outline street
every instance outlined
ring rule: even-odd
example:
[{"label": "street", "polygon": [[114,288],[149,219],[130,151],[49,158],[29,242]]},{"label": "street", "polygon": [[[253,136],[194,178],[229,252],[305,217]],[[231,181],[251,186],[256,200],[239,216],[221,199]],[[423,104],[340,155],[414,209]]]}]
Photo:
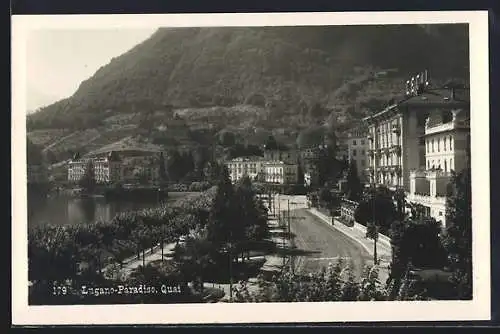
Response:
[{"label": "street", "polygon": [[370,260],[370,256],[362,246],[355,242],[350,238],[319,219],[305,209],[292,210],[291,217],[291,231],[294,236],[295,253],[302,254],[295,256],[294,264],[296,273],[306,273],[319,271],[322,267],[326,267],[330,263],[335,264],[340,257],[347,263],[352,265],[353,272],[356,277],[360,276],[362,272],[364,264]]}]

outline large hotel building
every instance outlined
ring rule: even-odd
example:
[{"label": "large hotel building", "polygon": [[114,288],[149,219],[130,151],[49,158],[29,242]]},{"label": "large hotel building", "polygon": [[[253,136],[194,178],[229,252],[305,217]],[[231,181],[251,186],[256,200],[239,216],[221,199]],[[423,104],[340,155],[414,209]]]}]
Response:
[{"label": "large hotel building", "polygon": [[382,184],[392,189],[402,187],[407,195],[407,200],[424,206],[426,214],[445,224],[446,194],[452,171],[459,171],[466,167],[468,153],[470,149],[468,144],[470,129],[469,125],[470,105],[469,90],[455,85],[450,85],[440,88],[432,88],[429,84],[426,72],[407,82],[406,95],[404,99],[387,107],[382,111],[364,119],[368,126],[369,164],[366,172],[372,184]]},{"label": "large hotel building", "polygon": [[298,160],[297,152],[290,149],[275,148],[264,148],[264,156],[242,157],[236,158],[224,163],[228,169],[230,178],[233,183],[245,176],[251,177],[251,179],[272,184],[296,184],[299,176]]}]

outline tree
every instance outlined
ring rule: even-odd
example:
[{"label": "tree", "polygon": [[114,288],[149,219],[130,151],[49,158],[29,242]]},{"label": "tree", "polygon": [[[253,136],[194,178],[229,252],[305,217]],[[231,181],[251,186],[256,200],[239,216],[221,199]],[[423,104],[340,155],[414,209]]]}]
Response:
[{"label": "tree", "polygon": [[359,178],[358,173],[357,167],[354,159],[350,161],[347,177],[347,196],[349,200],[357,202],[361,199],[362,194],[363,190],[363,187]]},{"label": "tree", "polygon": [[324,117],[327,111],[318,103],[315,103],[311,105],[308,111],[309,118],[315,120],[319,118]]},{"label": "tree", "polygon": [[458,299],[471,299],[473,283],[472,278],[472,223],[471,200],[471,177],[470,166],[462,171],[453,175],[451,183],[452,187],[451,196],[447,196],[446,219],[447,225],[443,241],[448,254],[450,268],[453,272],[452,279],[455,286],[455,292]]},{"label": "tree", "polygon": [[182,158],[179,152],[179,151],[174,149],[169,152],[167,162],[167,170],[169,179],[173,181],[179,181],[184,174],[183,175],[182,164]]},{"label": "tree", "polygon": [[167,173],[166,169],[165,160],[163,153],[164,152],[160,152],[160,155],[158,160],[159,168],[159,178],[161,183],[163,183],[167,181]]},{"label": "tree", "polygon": [[390,225],[396,217],[396,209],[393,202],[392,195],[388,189],[384,187],[380,187],[378,188],[371,188],[365,195],[357,207],[354,214],[354,219],[367,227],[366,237],[374,240],[374,262],[377,263],[377,248],[378,234],[379,232],[386,233],[388,232]]},{"label": "tree", "polygon": [[217,190],[210,213],[207,239],[212,242],[217,246],[224,247],[231,240],[232,225],[234,222],[235,217],[234,200],[234,190],[230,180],[227,168],[224,165],[217,184]]},{"label": "tree", "polygon": [[236,142],[236,137],[234,133],[230,131],[226,130],[222,130],[219,134],[219,135],[218,139],[221,146],[228,147],[233,146]]},{"label": "tree", "polygon": [[324,144],[325,127],[316,125],[305,129],[300,132],[297,138],[297,146],[301,149],[311,147],[317,147],[320,145]]},{"label": "tree", "polygon": [[276,150],[279,148],[278,143],[273,135],[269,135],[265,143],[265,149],[268,150]]},{"label": "tree", "polygon": [[66,279],[70,279],[75,277],[77,272],[77,248],[73,240],[73,234],[71,230],[63,226],[54,226],[49,225],[30,228],[28,232],[28,270],[29,280],[33,282],[60,282]]},{"label": "tree", "polygon": [[185,280],[193,282],[198,290],[202,292],[204,279],[209,271],[210,267],[214,265],[213,258],[214,247],[212,243],[205,238],[193,238],[189,237],[183,245],[178,245],[175,249],[174,258],[180,269],[180,273]]},{"label": "tree", "polygon": [[373,240],[374,242],[374,252],[373,254],[374,264],[378,264],[377,249],[377,245],[379,233],[379,227],[373,222],[369,222],[366,227],[367,227],[366,232],[366,237]]},{"label": "tree", "polygon": [[236,211],[237,217],[233,230],[233,239],[237,244],[237,249],[240,253],[243,261],[245,252],[248,252],[252,241],[259,241],[265,238],[268,232],[267,217],[267,213],[261,201],[257,199],[251,180],[247,177],[244,177],[237,183],[235,191],[235,206],[238,210]]}]

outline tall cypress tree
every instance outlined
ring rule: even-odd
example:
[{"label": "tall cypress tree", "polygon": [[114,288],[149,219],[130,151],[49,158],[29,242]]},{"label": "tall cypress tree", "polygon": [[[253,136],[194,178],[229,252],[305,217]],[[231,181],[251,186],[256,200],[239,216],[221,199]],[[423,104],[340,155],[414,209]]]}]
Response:
[{"label": "tall cypress tree", "polygon": [[159,174],[160,182],[163,183],[167,181],[167,175],[166,170],[165,161],[163,153],[164,152],[160,152],[159,161]]},{"label": "tall cypress tree", "polygon": [[234,190],[230,180],[227,168],[224,166],[219,176],[217,184],[217,191],[212,206],[209,217],[208,236],[206,237],[218,247],[225,247],[231,240],[232,228],[231,224],[234,223]]},{"label": "tall cypress tree", "polygon": [[361,198],[363,189],[361,182],[358,175],[358,172],[356,164],[354,160],[351,160],[347,176],[347,192],[348,190],[347,196],[349,200],[358,202]]}]

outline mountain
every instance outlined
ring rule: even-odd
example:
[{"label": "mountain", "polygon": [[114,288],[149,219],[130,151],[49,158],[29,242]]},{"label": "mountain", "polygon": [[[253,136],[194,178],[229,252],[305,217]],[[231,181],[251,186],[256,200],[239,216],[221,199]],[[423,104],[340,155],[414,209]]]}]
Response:
[{"label": "mountain", "polygon": [[[98,129],[105,131],[127,125],[132,133],[135,126],[144,130],[163,121],[163,129],[168,128],[178,110],[182,110],[182,117],[187,128],[209,127],[205,121],[221,120],[220,127],[236,127],[250,133],[257,128],[293,130],[291,136],[301,129],[332,115],[345,123],[353,121],[382,106],[391,98],[402,92],[409,76],[427,69],[436,84],[451,78],[468,79],[468,25],[448,25],[318,26],[208,28],[160,28],[148,39],[99,69],[91,78],[82,82],[74,95],[44,108],[28,117],[28,129],[39,131],[70,129],[86,132]],[[188,130],[181,141],[190,142]]]}]

